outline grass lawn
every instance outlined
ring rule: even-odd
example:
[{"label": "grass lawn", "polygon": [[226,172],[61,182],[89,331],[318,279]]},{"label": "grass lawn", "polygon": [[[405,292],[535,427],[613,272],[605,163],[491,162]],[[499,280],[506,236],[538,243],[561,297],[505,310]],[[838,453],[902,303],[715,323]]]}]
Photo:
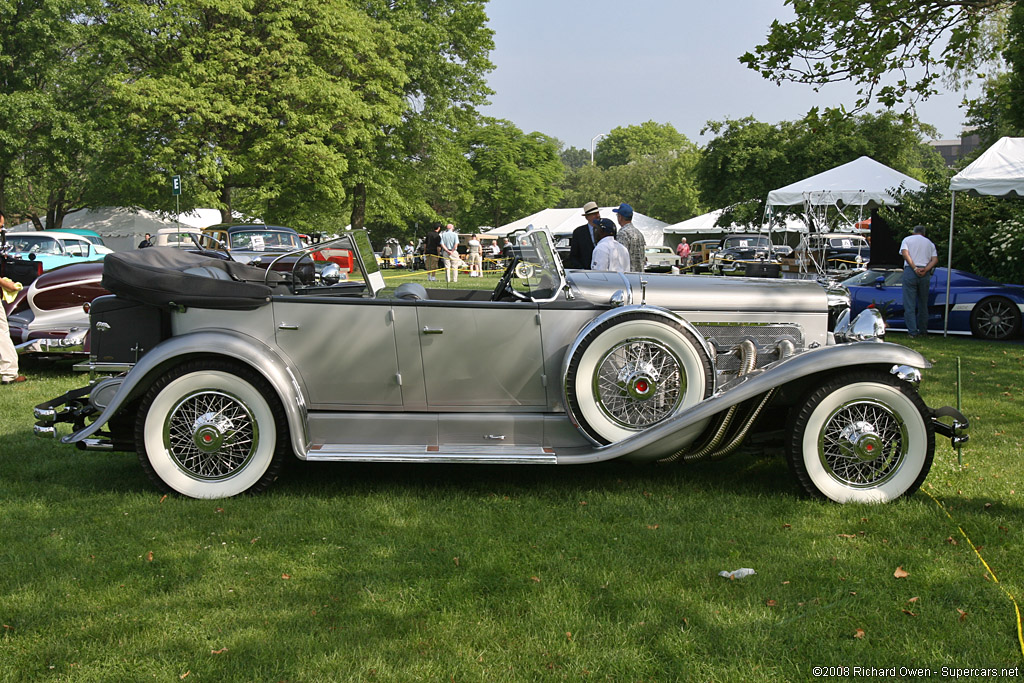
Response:
[{"label": "grass lawn", "polygon": [[[265,495],[207,502],[162,496],[151,486],[133,454],[84,452],[31,436],[31,406],[85,382],[68,368],[29,365],[30,383],[0,388],[0,681],[75,680],[328,681],[678,680],[767,681],[812,679],[814,667],[911,668],[972,667],[1024,667],[1011,592],[1024,607],[1024,418],[1024,346],[893,335],[932,359],[921,390],[929,405],[955,404],[955,358],[962,357],[964,410],[973,423],[961,466],[946,439],[938,439],[934,466],[920,494],[886,506],[835,505],[803,497],[781,458],[750,454],[688,466],[638,467],[612,463],[585,467],[392,466],[296,463]],[[717,572],[752,567],[757,575],[730,582]],[[993,582],[957,525],[969,536],[1000,581]]]}]

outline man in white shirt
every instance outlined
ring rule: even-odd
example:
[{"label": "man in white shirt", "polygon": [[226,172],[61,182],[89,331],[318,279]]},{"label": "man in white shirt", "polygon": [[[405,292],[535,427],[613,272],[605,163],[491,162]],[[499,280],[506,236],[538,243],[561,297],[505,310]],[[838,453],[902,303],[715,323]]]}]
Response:
[{"label": "man in white shirt", "polygon": [[441,234],[441,248],[447,282],[457,282],[458,278],[459,266],[462,262],[457,250],[459,242],[459,238],[456,232],[453,224],[448,224],[445,232]]},{"label": "man in white shirt", "polygon": [[594,224],[594,232],[597,242],[593,252],[591,270],[598,271],[612,271],[622,273],[630,269],[630,259],[628,250],[614,238],[616,230],[614,225],[610,219],[602,218]]},{"label": "man in white shirt", "polygon": [[919,224],[913,228],[913,234],[903,239],[900,248],[900,252],[905,262],[902,278],[902,293],[905,323],[910,337],[916,337],[927,333],[928,325],[928,298],[931,274],[937,263],[937,248],[925,235],[925,227]]}]

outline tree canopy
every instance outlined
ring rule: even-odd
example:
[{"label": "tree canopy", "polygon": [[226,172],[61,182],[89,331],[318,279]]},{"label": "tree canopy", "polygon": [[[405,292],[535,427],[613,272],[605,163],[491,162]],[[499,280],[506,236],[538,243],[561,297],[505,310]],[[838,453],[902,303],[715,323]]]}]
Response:
[{"label": "tree canopy", "polygon": [[773,21],[766,42],[740,57],[740,61],[774,82],[790,81],[818,85],[851,80],[859,86],[857,108],[862,109],[874,100],[890,108],[901,102],[911,103],[935,93],[941,78],[947,77],[955,82],[974,73],[984,64],[999,57],[1001,46],[998,26],[1016,0],[786,0],[797,16],[790,22]]}]

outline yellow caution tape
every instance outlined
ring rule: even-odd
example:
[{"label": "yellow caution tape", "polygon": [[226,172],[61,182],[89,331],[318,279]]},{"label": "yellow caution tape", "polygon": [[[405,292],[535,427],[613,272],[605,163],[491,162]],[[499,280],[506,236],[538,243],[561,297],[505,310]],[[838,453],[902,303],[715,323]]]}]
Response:
[{"label": "yellow caution tape", "polygon": [[[1022,621],[1020,608],[1014,597],[999,581],[994,572],[982,556],[980,552],[967,535],[962,526],[957,525],[958,530],[968,543],[994,582],[1010,600],[1014,605],[1016,616],[1017,635],[1021,650],[1022,658],[1024,658],[1024,630],[1022,630]],[[933,496],[926,490],[922,488],[921,490],[938,505],[954,525],[956,522],[945,507]]]}]

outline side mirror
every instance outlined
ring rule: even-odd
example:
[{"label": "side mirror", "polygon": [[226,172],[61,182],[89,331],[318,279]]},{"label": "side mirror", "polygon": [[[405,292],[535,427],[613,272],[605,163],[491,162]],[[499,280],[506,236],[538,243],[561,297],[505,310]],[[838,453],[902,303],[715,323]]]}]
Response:
[{"label": "side mirror", "polygon": [[874,286],[875,288],[880,290],[884,289],[885,278],[884,276],[880,276],[875,279]]}]

